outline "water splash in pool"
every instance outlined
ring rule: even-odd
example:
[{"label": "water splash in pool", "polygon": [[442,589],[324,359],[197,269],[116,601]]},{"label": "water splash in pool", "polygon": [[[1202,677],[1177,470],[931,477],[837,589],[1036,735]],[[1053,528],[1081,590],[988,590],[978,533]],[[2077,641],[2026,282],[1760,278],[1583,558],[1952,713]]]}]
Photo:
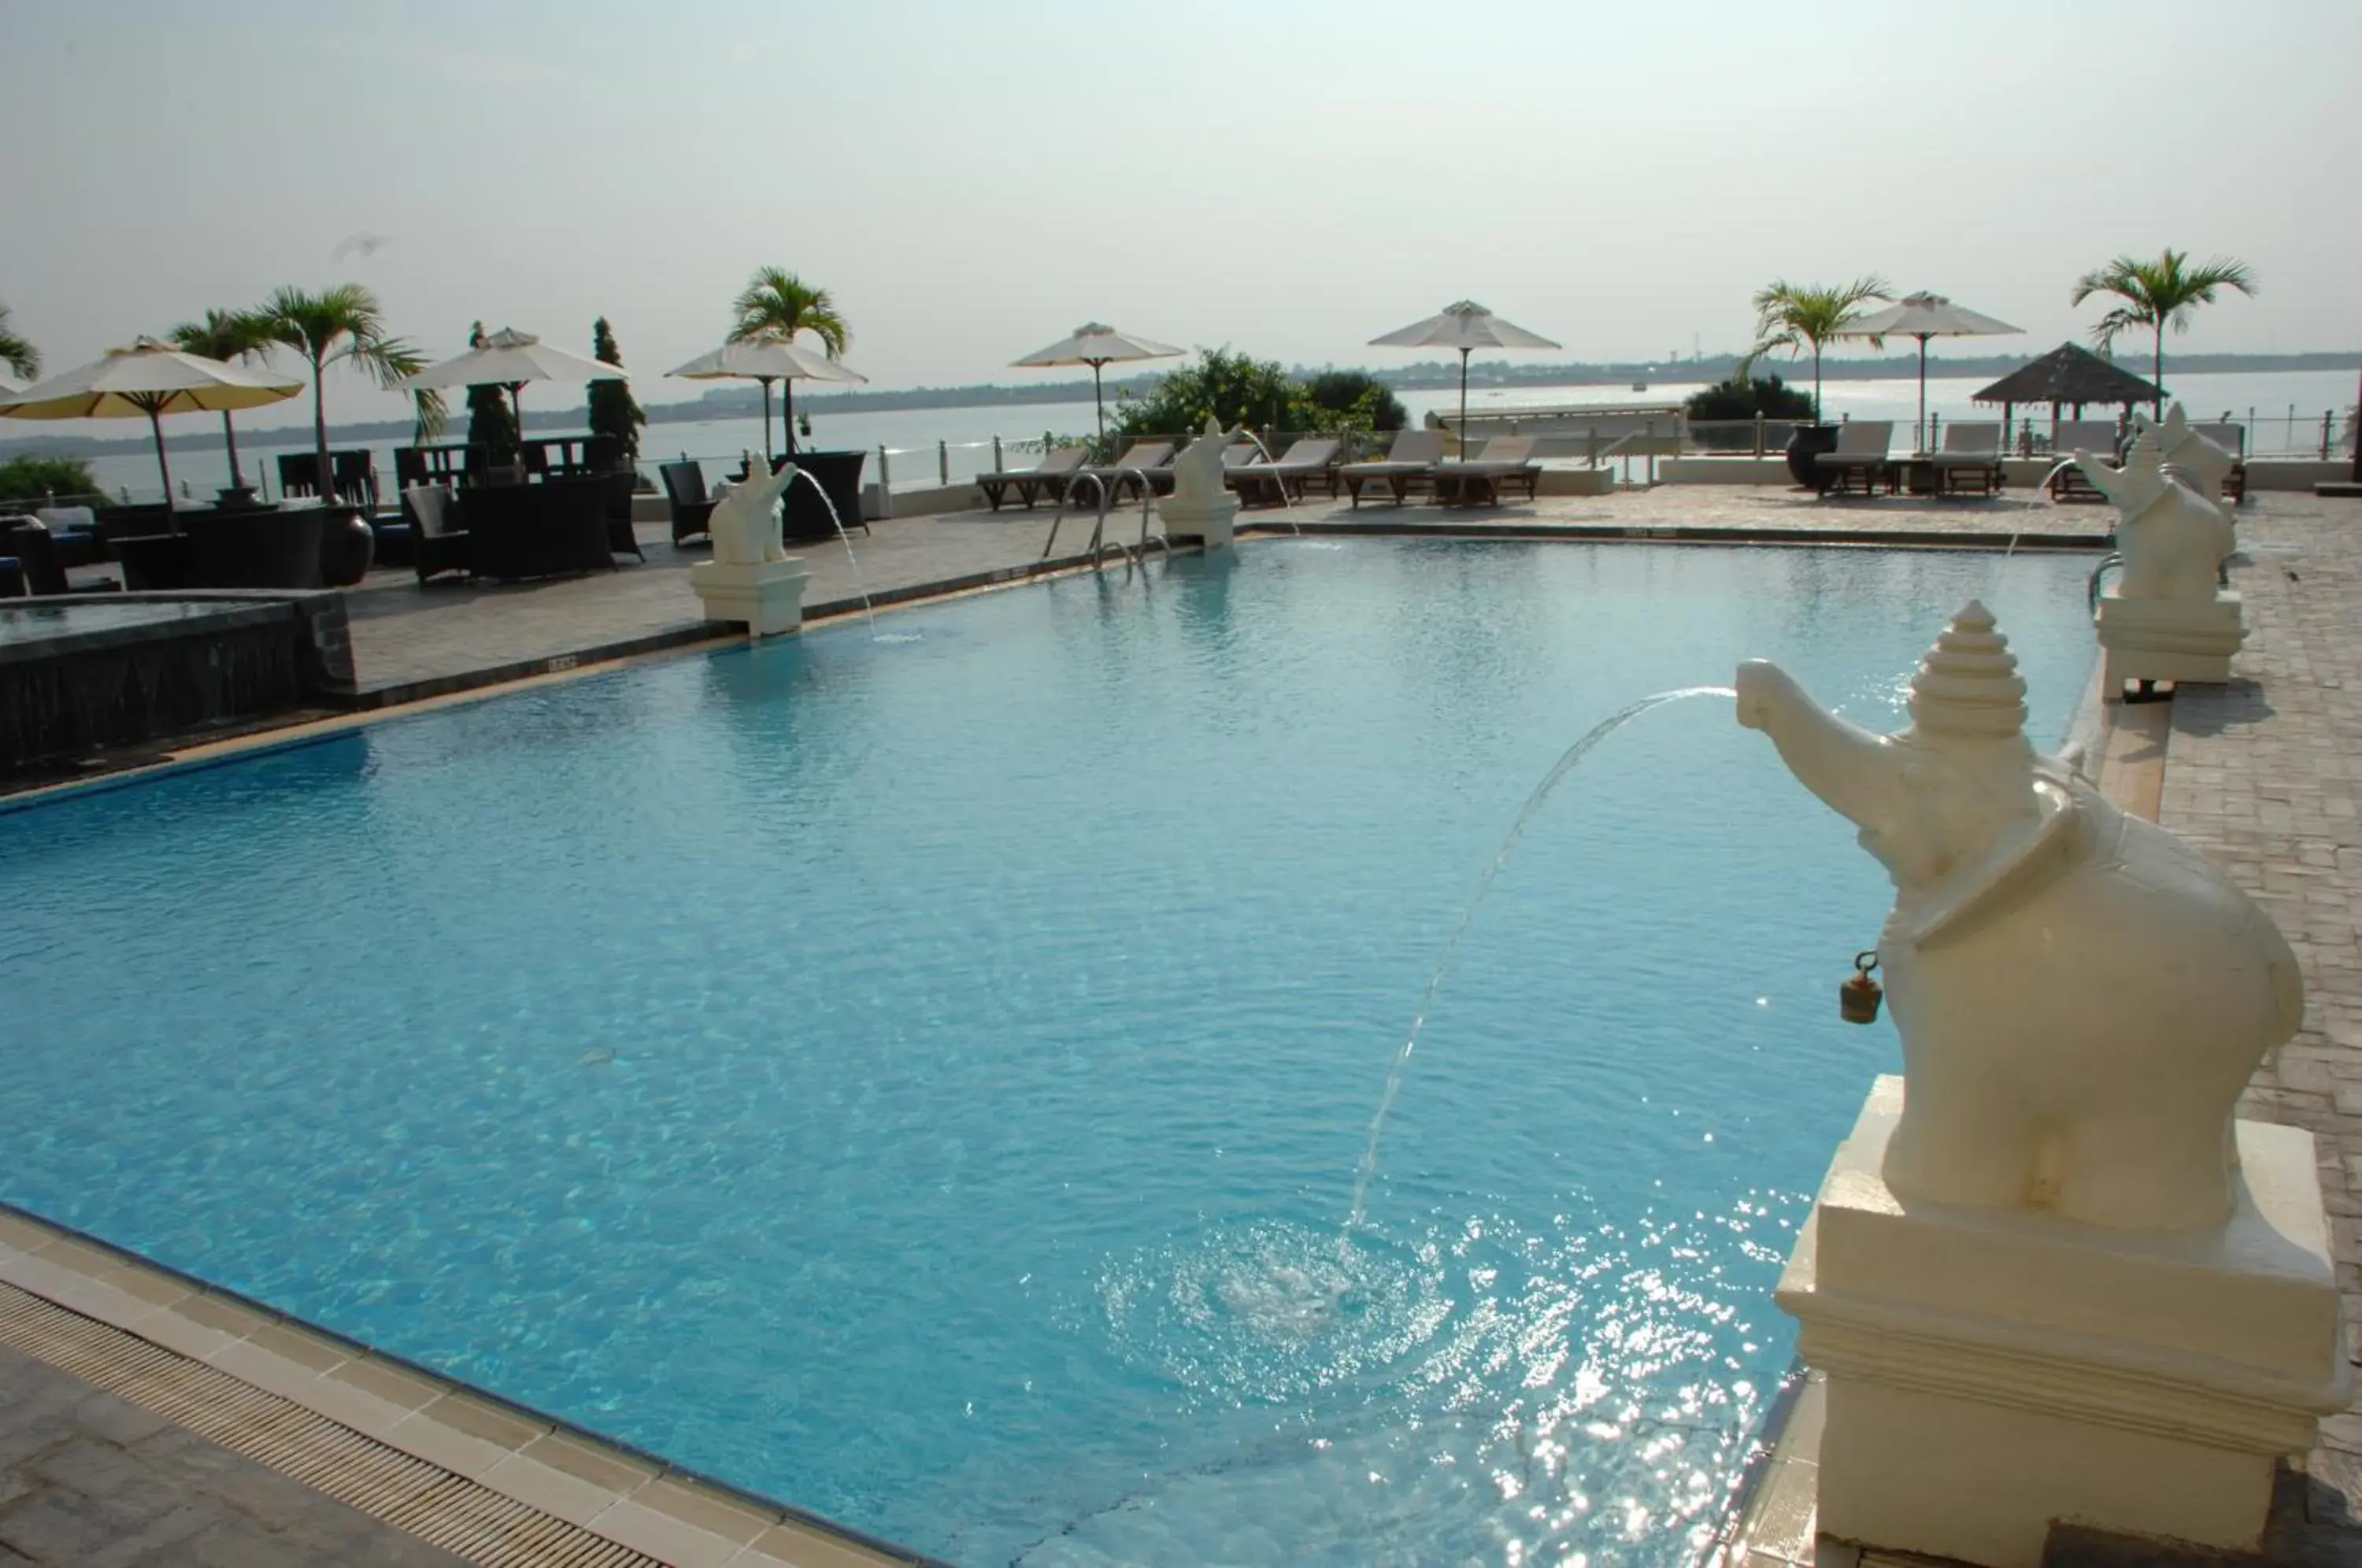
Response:
[{"label": "water splash in pool", "polygon": [[1453,969],[1473,920],[1519,838],[1559,784],[1603,738],[1644,712],[1683,699],[1705,696],[1736,697],[1735,690],[1718,685],[1676,689],[1646,697],[1617,712],[1587,732],[1561,757],[1530,795],[1476,886],[1459,923],[1445,946],[1390,1071],[1371,1126],[1364,1153],[1357,1172],[1345,1235],[1347,1240],[1364,1221],[1369,1184],[1373,1178],[1385,1123],[1399,1093],[1407,1067],[1440,990]]}]

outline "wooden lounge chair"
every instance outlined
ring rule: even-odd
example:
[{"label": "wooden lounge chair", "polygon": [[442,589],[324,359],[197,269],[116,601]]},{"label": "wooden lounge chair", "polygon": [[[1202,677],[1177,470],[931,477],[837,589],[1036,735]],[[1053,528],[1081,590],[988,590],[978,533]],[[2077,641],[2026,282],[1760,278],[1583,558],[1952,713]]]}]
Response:
[{"label": "wooden lounge chair", "polygon": [[2244,426],[2235,421],[2191,425],[2191,430],[2220,447],[2234,458],[2234,464],[2222,481],[2223,497],[2235,504],[2244,500],[2247,476],[2244,458]]},{"label": "wooden lounge chair", "polygon": [[[2053,453],[2062,461],[2081,450],[2113,462],[2117,455],[2120,436],[2116,422],[2108,420],[2092,421],[2061,421],[2053,440]],[[2061,502],[2100,502],[2106,497],[2071,463],[2054,471],[2047,481],[2050,500]]]},{"label": "wooden lounge chair", "polygon": [[700,465],[685,460],[659,465],[659,476],[670,505],[672,543],[678,549],[686,540],[695,537],[710,538],[710,518],[717,502],[708,495]]},{"label": "wooden lounge chair", "polygon": [[1242,507],[1261,504],[1284,505],[1291,500],[1302,500],[1309,484],[1321,484],[1332,500],[1337,492],[1336,459],[1341,442],[1332,437],[1299,437],[1275,462],[1250,462],[1232,469],[1225,475],[1226,484],[1238,491]]},{"label": "wooden lounge chair", "polygon": [[1976,492],[1990,496],[1997,494],[2003,480],[2000,448],[2002,434],[1998,422],[1992,423],[1957,423],[1945,427],[1942,451],[1923,459],[1934,471],[1937,494]]},{"label": "wooden lounge chair", "polygon": [[1438,462],[1434,471],[1435,495],[1440,505],[1499,505],[1503,490],[1522,487],[1528,501],[1535,499],[1540,469],[1529,458],[1535,440],[1526,436],[1502,436],[1490,438],[1473,460]]},{"label": "wooden lounge chair", "polygon": [[1849,421],[1840,425],[1837,449],[1817,456],[1815,464],[1817,489],[1820,496],[1849,493],[1858,485],[1862,495],[1872,495],[1882,482],[1891,495],[1898,486],[1897,466],[1889,455],[1893,432],[1893,421]]},{"label": "wooden lounge chair", "polygon": [[1383,486],[1397,506],[1403,504],[1413,485],[1431,485],[1444,448],[1444,434],[1440,430],[1405,429],[1396,432],[1386,458],[1345,464],[1335,470],[1338,481],[1345,487],[1352,505],[1357,509],[1365,486]]},{"label": "wooden lounge chair", "polygon": [[1077,469],[1075,478],[1089,474],[1106,487],[1109,502],[1120,502],[1127,491],[1138,495],[1143,476],[1149,488],[1154,493],[1169,493],[1173,482],[1170,469],[1176,451],[1174,442],[1142,442],[1130,447],[1112,465]]},{"label": "wooden lounge chair", "polygon": [[1058,500],[1063,496],[1065,487],[1087,457],[1087,447],[1077,445],[1060,447],[1045,454],[1041,462],[1030,469],[1004,470],[979,474],[976,480],[994,512],[999,510],[1006,493],[1012,489],[1028,511],[1041,499]]}]

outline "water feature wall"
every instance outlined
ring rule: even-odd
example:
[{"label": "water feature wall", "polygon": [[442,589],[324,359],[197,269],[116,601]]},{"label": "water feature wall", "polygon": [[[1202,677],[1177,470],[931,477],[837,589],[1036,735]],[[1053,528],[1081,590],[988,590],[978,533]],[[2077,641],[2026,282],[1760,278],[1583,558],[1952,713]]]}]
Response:
[{"label": "water feature wall", "polygon": [[0,781],[70,770],[97,752],[205,732],[309,706],[342,705],[354,689],[343,596],[333,592],[286,594],[220,592],[186,595],[115,594],[26,600],[0,608]]}]

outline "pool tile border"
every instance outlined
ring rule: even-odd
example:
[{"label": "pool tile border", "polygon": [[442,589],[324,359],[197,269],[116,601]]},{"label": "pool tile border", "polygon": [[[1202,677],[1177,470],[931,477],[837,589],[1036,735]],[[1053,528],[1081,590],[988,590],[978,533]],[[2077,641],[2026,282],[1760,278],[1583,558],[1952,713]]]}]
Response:
[{"label": "pool tile border", "polygon": [[872,1539],[787,1504],[729,1485],[293,1318],[8,1204],[0,1203],[0,1284],[204,1366],[499,1496],[674,1568],[948,1568],[935,1559]]}]

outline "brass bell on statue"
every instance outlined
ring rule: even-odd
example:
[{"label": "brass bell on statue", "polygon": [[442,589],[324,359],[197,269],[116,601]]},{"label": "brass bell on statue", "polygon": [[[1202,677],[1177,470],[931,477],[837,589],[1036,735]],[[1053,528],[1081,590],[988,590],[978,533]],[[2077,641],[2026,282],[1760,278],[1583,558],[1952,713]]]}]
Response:
[{"label": "brass bell on statue", "polygon": [[1856,960],[1856,973],[1841,984],[1839,995],[1841,1019],[1850,1023],[1866,1025],[1875,1022],[1878,1018],[1882,999],[1882,988],[1870,974],[1878,966],[1877,952],[1873,949],[1858,954]]}]

